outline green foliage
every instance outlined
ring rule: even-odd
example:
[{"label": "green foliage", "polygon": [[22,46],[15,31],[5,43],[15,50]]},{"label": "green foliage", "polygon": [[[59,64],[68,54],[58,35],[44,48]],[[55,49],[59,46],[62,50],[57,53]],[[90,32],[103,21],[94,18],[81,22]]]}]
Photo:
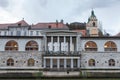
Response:
[{"label": "green foliage", "polygon": [[33,73],[33,77],[42,77],[43,75],[43,73],[41,72],[37,72],[39,73]]}]

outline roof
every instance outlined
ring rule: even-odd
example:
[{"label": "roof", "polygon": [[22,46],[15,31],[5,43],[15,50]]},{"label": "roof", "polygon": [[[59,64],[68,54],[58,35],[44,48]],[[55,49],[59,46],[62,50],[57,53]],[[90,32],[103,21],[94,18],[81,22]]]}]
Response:
[{"label": "roof", "polygon": [[0,29],[7,29],[9,25],[10,26],[19,26],[17,25],[25,26],[29,26],[29,24],[24,20],[20,20],[22,21],[19,21],[15,23],[10,23],[0,24]]},{"label": "roof", "polygon": [[72,30],[86,30],[86,23],[72,22],[74,23],[70,23],[69,25],[69,29]]},{"label": "roof", "polygon": [[[31,30],[32,29],[68,29],[68,27],[66,26],[67,25],[61,22],[51,22],[49,23],[38,23],[34,25],[31,25]],[[0,29],[8,29],[8,27],[21,26],[30,26],[25,20],[22,20],[15,23],[12,23],[0,24]]]},{"label": "roof", "polygon": [[49,23],[38,23],[34,25],[33,24],[31,28],[34,29],[38,28],[37,29],[39,28],[40,29],[68,29],[68,28],[64,23],[58,22],[60,23],[53,22]]},{"label": "roof", "polygon": [[119,36],[120,38],[120,32],[115,35],[113,36]]}]

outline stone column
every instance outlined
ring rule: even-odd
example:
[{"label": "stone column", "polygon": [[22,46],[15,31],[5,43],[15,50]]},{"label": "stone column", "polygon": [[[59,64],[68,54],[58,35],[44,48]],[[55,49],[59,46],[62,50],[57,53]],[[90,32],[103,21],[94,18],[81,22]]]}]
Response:
[{"label": "stone column", "polygon": [[58,51],[60,51],[60,39],[58,35],[57,39],[58,45]]},{"label": "stone column", "polygon": [[80,61],[80,58],[78,58],[77,61],[77,67],[80,68],[80,63],[81,65]]},{"label": "stone column", "polygon": [[66,51],[66,36],[64,36],[64,51]]},{"label": "stone column", "polygon": [[78,45],[78,36],[76,36],[76,50],[74,51],[77,51]]},{"label": "stone column", "polygon": [[53,58],[50,58],[50,68],[53,68]]},{"label": "stone column", "polygon": [[57,67],[59,70],[60,66],[60,59],[58,57],[57,62]]},{"label": "stone column", "polygon": [[79,40],[80,36],[76,36],[76,51],[79,51],[79,47],[80,43],[79,44],[80,38]]},{"label": "stone column", "polygon": [[44,65],[43,65],[45,69],[46,67],[46,60],[45,57],[43,63],[44,61]]},{"label": "stone column", "polygon": [[47,47],[46,40],[47,39],[45,34],[43,41],[44,43],[43,48],[44,50],[42,51],[46,51],[46,45]]},{"label": "stone column", "polygon": [[52,48],[52,52],[54,50],[53,47],[54,46],[53,43],[53,36],[51,36],[51,40],[52,46],[51,44]]},{"label": "stone column", "polygon": [[74,51],[72,49],[72,36],[70,36],[70,51]]},{"label": "stone column", "polygon": [[73,68],[73,58],[71,58],[71,68]]},{"label": "stone column", "polygon": [[64,68],[66,68],[66,63],[67,65],[66,59],[65,57],[64,60]]}]

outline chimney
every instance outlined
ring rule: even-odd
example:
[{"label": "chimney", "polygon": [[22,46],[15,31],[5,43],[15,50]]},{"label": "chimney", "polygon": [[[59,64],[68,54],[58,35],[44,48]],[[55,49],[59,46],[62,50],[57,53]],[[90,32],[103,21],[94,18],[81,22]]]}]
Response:
[{"label": "chimney", "polygon": [[58,20],[56,20],[56,26],[58,29]]},{"label": "chimney", "polygon": [[60,22],[63,23],[64,23],[64,20],[62,18]]}]

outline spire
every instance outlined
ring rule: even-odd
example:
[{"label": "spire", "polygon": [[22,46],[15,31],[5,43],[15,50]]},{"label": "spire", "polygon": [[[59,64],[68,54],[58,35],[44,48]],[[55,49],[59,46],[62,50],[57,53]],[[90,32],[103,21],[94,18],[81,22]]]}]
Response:
[{"label": "spire", "polygon": [[88,22],[92,20],[97,20],[97,19],[94,13],[94,10],[92,8],[91,15],[88,19]]},{"label": "spire", "polygon": [[92,10],[91,13],[91,17],[96,17],[94,13],[94,10]]}]

